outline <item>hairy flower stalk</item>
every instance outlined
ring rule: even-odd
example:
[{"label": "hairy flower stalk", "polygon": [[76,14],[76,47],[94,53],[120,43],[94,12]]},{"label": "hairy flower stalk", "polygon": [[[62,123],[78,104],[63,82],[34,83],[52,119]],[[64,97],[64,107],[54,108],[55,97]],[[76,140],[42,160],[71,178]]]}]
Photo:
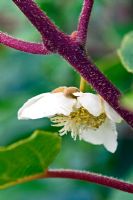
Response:
[{"label": "hairy flower stalk", "polygon": [[119,99],[121,96],[121,94],[118,89],[114,87],[110,81],[100,72],[92,62],[88,59],[85,51],[83,47],[79,45],[79,43],[71,39],[71,37],[65,34],[58,30],[58,29],[45,14],[40,9],[32,0],[13,0],[13,1],[22,11],[27,17],[30,21],[37,29],[41,34],[43,39],[44,44],[49,51],[53,52],[57,52],[69,62],[83,77],[87,82],[91,84],[98,93],[117,111],[122,117],[129,124],[133,127],[133,113],[121,107],[119,103]]},{"label": "hairy flower stalk", "polygon": [[77,31],[78,29],[77,34],[77,40],[81,45],[85,45],[87,37],[88,27],[90,16],[93,4],[93,1],[95,0],[84,0],[83,8],[81,13],[79,21]]},{"label": "hairy flower stalk", "polygon": [[64,169],[56,170],[51,169],[47,171],[48,172],[43,175],[45,176],[40,176],[40,178],[66,178],[84,181],[90,182],[103,185],[107,187],[110,187],[119,190],[124,191],[129,193],[133,193],[133,184],[131,183],[125,182],[121,180],[114,178],[109,177],[100,175],[98,174],[84,171],[72,170],[66,170]]},{"label": "hairy flower stalk", "polygon": [[44,55],[49,54],[51,53],[44,47],[43,43],[35,43],[29,42],[14,38],[11,36],[5,33],[0,32],[0,43],[6,46],[10,47],[14,49],[28,53],[36,54],[40,54]]}]

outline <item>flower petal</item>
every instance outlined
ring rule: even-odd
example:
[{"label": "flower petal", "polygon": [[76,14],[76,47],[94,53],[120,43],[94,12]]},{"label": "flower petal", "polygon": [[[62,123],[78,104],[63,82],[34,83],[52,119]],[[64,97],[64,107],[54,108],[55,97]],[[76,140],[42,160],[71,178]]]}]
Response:
[{"label": "flower petal", "polygon": [[75,96],[79,96],[77,98],[77,100],[81,105],[82,106],[90,112],[88,113],[90,113],[95,116],[99,116],[102,112],[102,105],[99,97],[97,97],[99,96],[94,94],[88,93],[74,93]]},{"label": "flower petal", "polygon": [[114,153],[117,147],[117,133],[116,128],[114,123],[107,119],[106,119],[105,123],[101,125],[98,129],[94,130],[95,129],[89,129],[91,128],[82,131],[80,134],[80,139],[82,139],[87,142],[89,142],[93,144],[97,144],[98,145],[103,144],[107,150],[113,153]]},{"label": "flower petal", "polygon": [[117,113],[107,102],[103,100],[104,102],[105,114],[106,112],[107,117],[113,121],[114,122],[119,123],[123,120],[122,119],[118,113],[117,115]]},{"label": "flower petal", "polygon": [[111,152],[114,153],[116,151],[118,143],[117,142],[117,133],[115,123],[114,123],[109,120],[108,119],[104,125],[105,126],[104,128],[103,139],[103,143],[106,149]]},{"label": "flower petal", "polygon": [[69,98],[64,96],[64,94],[60,92],[61,93],[44,93],[40,95],[38,95],[28,100],[22,107],[18,112],[18,119],[34,119],[46,117],[50,117],[55,115],[58,114],[69,115],[71,111],[72,112],[74,104],[76,104],[76,99]]}]

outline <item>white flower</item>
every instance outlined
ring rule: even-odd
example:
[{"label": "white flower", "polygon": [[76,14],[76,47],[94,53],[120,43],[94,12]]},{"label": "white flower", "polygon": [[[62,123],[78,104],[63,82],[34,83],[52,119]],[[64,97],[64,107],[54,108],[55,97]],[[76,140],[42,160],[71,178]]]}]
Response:
[{"label": "white flower", "polygon": [[34,97],[27,101],[18,112],[18,119],[36,119],[45,117],[49,117],[54,124],[54,126],[59,126],[63,127],[59,132],[61,136],[70,132],[73,139],[76,140],[77,136],[78,136],[80,140],[83,140],[90,143],[99,145],[103,144],[107,150],[113,153],[117,147],[117,133],[115,123],[119,123],[121,121],[121,117],[111,108],[109,104],[105,101],[98,95],[90,93],[85,93],[79,92],[77,88],[72,87],[66,88],[68,87],[62,87],[57,89],[50,93],[44,93]]}]

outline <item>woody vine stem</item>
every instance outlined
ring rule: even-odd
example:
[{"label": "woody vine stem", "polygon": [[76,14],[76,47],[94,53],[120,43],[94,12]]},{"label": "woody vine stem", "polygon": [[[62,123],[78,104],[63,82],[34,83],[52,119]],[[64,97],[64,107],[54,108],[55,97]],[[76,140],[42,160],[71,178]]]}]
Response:
[{"label": "woody vine stem", "polygon": [[[22,51],[29,53],[45,55],[55,53],[61,55],[65,60],[69,62],[76,71],[79,72],[82,77],[90,84],[91,84],[94,89],[108,102],[131,127],[133,127],[133,113],[123,108],[119,103],[119,99],[122,95],[118,89],[104,76],[87,56],[85,48],[86,41],[89,21],[93,4],[93,0],[84,0],[82,11],[80,16],[78,25],[77,30],[74,34],[68,35],[59,30],[43,11],[39,8],[33,0],[12,0],[24,14],[34,26],[40,33],[42,38],[42,43],[33,43],[20,40],[12,37],[4,33],[0,32],[0,43],[9,47]],[[101,183],[99,184],[107,185],[109,177],[100,177]],[[71,175],[73,173],[73,178],[77,179],[81,179],[81,174],[71,171]],[[133,191],[133,184],[127,185],[130,187],[129,192]],[[59,173],[54,172],[53,177],[58,177]],[[70,177],[70,173],[66,173],[66,177]],[[117,181],[113,184],[119,185]],[[120,182],[123,186],[124,182]],[[125,191],[123,187],[120,188]],[[119,189],[119,187],[113,187]],[[97,181],[94,179],[97,184]]]}]

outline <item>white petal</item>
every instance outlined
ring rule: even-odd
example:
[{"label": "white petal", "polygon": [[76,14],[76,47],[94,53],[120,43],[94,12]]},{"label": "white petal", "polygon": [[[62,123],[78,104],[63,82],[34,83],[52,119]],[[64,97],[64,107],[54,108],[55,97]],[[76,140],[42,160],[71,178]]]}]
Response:
[{"label": "white petal", "polygon": [[46,117],[50,117],[56,115],[54,114],[58,114],[69,115],[71,111],[72,112],[74,104],[76,103],[76,100],[71,98],[65,97],[63,93],[43,93],[43,94],[36,96],[28,100],[22,107],[18,112],[18,119],[34,119]]},{"label": "white petal", "polygon": [[117,147],[117,134],[115,124],[110,121],[111,120],[106,119],[105,123],[102,125],[97,129],[96,130],[90,129],[83,130],[80,134],[80,139],[82,139],[87,142],[89,142],[93,144],[97,144],[98,145],[103,144],[107,150],[113,153],[114,153]]},{"label": "white petal", "polygon": [[106,149],[111,152],[114,153],[116,151],[118,143],[117,142],[117,133],[115,123],[114,123],[109,120],[107,120],[105,124],[103,125],[105,125],[104,130],[103,139],[103,143]]},{"label": "white petal", "polygon": [[77,98],[77,100],[81,105],[82,106],[90,112],[88,113],[90,113],[95,116],[99,116],[102,112],[102,106],[99,96],[91,93],[74,93],[75,96],[79,96]]},{"label": "white petal", "polygon": [[82,130],[81,128],[80,136],[79,134],[80,139],[84,140],[84,141],[97,145],[103,144],[101,133],[100,128],[96,130],[89,128]]},{"label": "white petal", "polygon": [[104,102],[105,114],[106,112],[107,117],[113,121],[114,122],[119,123],[123,120],[122,119],[118,113],[117,115],[117,113],[107,102],[103,100]]},{"label": "white petal", "polygon": [[79,97],[83,95],[85,93],[81,92],[75,92],[72,94],[76,97]]}]

